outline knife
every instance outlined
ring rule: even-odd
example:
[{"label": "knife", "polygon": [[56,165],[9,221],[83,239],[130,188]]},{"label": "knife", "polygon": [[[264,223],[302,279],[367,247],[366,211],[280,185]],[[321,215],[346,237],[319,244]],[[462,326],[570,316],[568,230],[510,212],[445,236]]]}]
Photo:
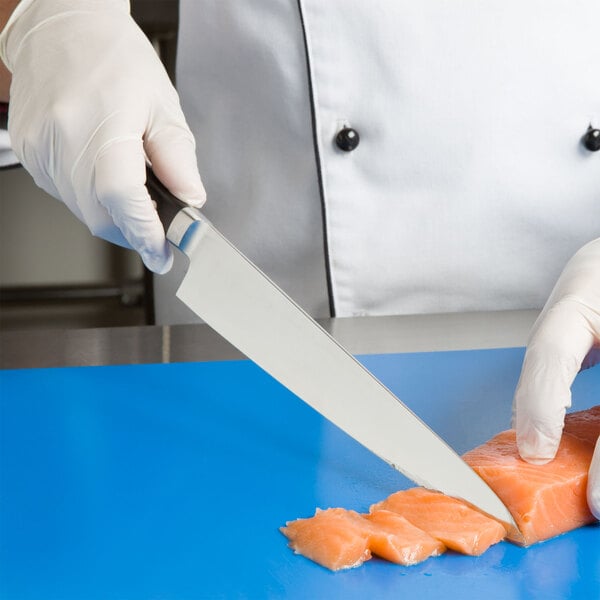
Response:
[{"label": "knife", "polygon": [[198,211],[173,196],[148,167],[147,185],[165,229],[167,240],[190,260],[176,296],[220,335],[301,399],[368,449],[418,484],[463,500],[504,523],[514,535],[518,535],[518,529],[508,509],[486,483],[439,437],[390,391],[235,247]]}]

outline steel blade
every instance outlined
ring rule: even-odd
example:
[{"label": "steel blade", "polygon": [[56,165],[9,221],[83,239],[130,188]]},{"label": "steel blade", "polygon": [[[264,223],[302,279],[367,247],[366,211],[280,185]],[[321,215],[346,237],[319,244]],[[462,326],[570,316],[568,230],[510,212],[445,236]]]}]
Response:
[{"label": "steel blade", "polygon": [[512,516],[491,488],[440,438],[391,392],[243,255],[197,211],[185,209],[169,228],[168,238],[191,258],[188,269],[176,296],[228,341],[305,402],[371,451],[418,484],[462,499],[516,529]]}]

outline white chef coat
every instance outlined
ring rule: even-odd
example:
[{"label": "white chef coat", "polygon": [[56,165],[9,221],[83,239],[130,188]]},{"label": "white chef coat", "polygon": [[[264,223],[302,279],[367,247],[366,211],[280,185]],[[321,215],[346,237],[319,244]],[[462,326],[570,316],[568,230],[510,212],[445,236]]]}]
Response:
[{"label": "white chef coat", "polygon": [[[598,58],[599,0],[534,0],[420,0],[181,0],[177,82],[185,114],[196,137],[199,168],[209,197],[204,212],[216,226],[313,316],[383,315],[541,307],[566,261],[583,243],[600,236],[600,153],[587,150],[581,141],[589,126],[600,129],[600,62]],[[158,322],[188,322],[194,317],[172,300],[180,267],[155,281]],[[361,142],[350,152],[336,146],[336,136],[343,127],[357,131]]]}]

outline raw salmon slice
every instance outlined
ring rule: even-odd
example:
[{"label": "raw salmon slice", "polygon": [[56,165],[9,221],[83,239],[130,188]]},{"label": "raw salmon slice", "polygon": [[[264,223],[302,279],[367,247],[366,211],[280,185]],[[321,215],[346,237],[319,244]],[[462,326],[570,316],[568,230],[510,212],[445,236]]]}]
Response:
[{"label": "raw salmon slice", "polygon": [[562,440],[555,459],[546,465],[531,465],[520,458],[517,451],[515,430],[510,430],[500,433],[484,444],[466,453],[463,458],[490,486],[503,501],[513,516],[523,536],[523,540],[512,540],[527,546],[596,521],[586,503],[587,474],[594,450],[595,442],[600,432],[600,406],[586,411],[581,411],[567,416]]},{"label": "raw salmon slice", "polygon": [[384,509],[400,514],[415,526],[442,542],[449,548],[461,553],[471,555],[480,555],[492,545],[502,540],[506,535],[506,529],[498,522],[469,507],[461,501],[424,488],[414,488],[397,492],[380,502],[371,506],[371,512]]},{"label": "raw salmon slice", "polygon": [[432,556],[437,556],[445,552],[446,548],[444,544],[412,524],[399,514],[386,510],[377,510],[364,516],[373,527],[369,540],[369,547],[372,553],[391,562],[407,566],[416,564]]},{"label": "raw salmon slice", "polygon": [[359,566],[365,561],[370,559],[368,523],[357,512],[340,508],[331,508],[324,510],[318,509],[313,517],[287,522],[285,527],[280,528],[282,532],[289,540],[289,546],[297,553],[301,554],[323,566],[335,571]]},{"label": "raw salmon slice", "polygon": [[389,561],[403,565],[413,565],[429,557],[441,554],[445,549],[444,544],[417,528],[398,514],[382,510],[369,515],[361,515],[354,511],[337,508],[331,508],[326,510],[318,510],[313,517],[289,522],[281,530],[290,541],[289,545],[296,552],[334,571],[358,566],[375,554]]}]

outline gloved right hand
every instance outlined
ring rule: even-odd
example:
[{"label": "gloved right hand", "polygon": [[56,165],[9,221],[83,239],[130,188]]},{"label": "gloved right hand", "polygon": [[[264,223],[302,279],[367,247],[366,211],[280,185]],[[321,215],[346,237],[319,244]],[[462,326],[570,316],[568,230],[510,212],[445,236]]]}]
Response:
[{"label": "gloved right hand", "polygon": [[125,0],[21,0],[0,36],[0,56],[12,74],[9,110],[9,132],[14,152],[39,186],[64,202],[77,217],[87,225],[93,234],[114,243],[137,250],[148,268],[158,273],[169,271],[173,259],[161,225],[144,183],[146,159],[150,161],[157,176],[175,196],[198,208],[205,202],[205,194],[197,168],[193,135],[186,124],[177,95],[152,46],[129,15],[129,2]]}]

